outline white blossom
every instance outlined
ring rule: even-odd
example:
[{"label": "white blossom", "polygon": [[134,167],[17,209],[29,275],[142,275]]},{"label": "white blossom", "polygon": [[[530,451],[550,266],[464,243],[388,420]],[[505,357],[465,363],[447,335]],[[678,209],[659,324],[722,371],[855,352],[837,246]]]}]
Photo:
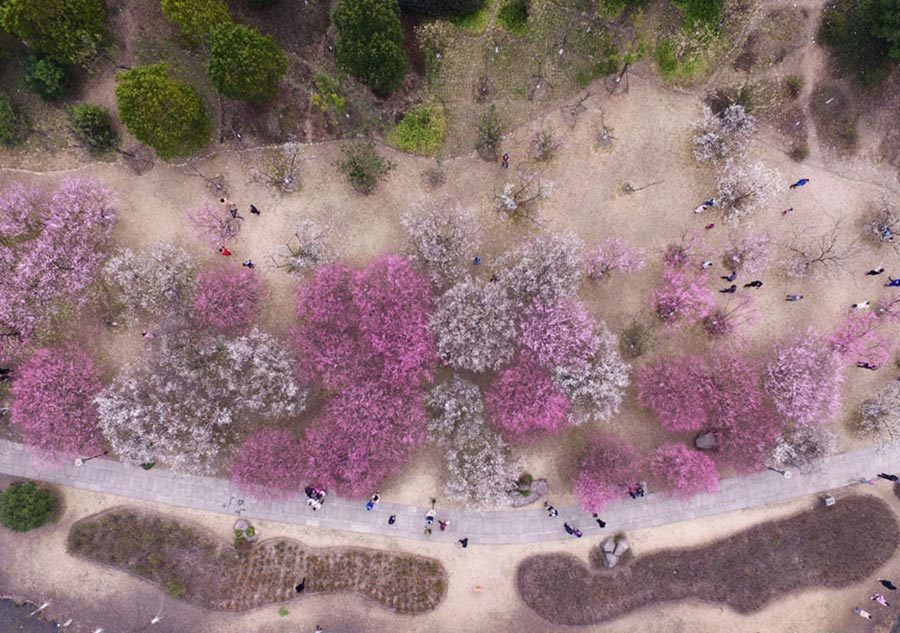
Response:
[{"label": "white blossom", "polygon": [[473,210],[459,205],[444,204],[439,206],[421,207],[403,216],[401,222],[408,234],[415,259],[423,266],[433,285],[440,288],[456,281],[463,274],[465,262],[477,251],[479,244],[479,228]]},{"label": "white blossom", "polygon": [[549,305],[563,298],[576,294],[583,275],[584,267],[584,243],[573,233],[567,232],[559,234],[538,233],[520,244],[500,257],[497,264],[499,281],[507,288],[519,307],[523,307],[536,299]]},{"label": "white blossom", "polygon": [[760,162],[752,163],[742,160],[727,160],[718,174],[716,200],[721,213],[726,220],[733,221],[750,216],[753,212],[769,203],[778,189],[780,177],[777,171],[764,167]]},{"label": "white blossom", "polygon": [[124,247],[108,260],[101,272],[101,280],[112,293],[113,299],[122,305],[126,317],[130,319],[145,313],[155,316],[162,316],[186,306],[194,289],[196,277],[196,264],[189,254],[181,248],[167,244],[155,244],[136,254],[130,249]]}]

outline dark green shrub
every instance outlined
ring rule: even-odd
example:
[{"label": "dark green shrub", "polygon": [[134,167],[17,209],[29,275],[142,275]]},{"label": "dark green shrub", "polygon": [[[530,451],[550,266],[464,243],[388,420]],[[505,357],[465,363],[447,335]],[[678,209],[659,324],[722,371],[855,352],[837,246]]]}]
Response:
[{"label": "dark green shrub", "polygon": [[809,153],[809,147],[807,143],[803,142],[799,143],[792,148],[789,155],[792,159],[797,162],[801,162],[807,158]]},{"label": "dark green shrub", "polygon": [[199,150],[209,141],[210,125],[202,100],[196,90],[188,84],[170,77],[165,63],[133,68],[116,75],[116,94],[120,119],[137,139],[155,149],[160,158],[167,159],[172,157],[189,155]]},{"label": "dark green shrub", "polygon": [[21,38],[26,45],[44,53],[58,62],[86,65],[95,58],[106,39],[106,14],[103,0],[4,0],[0,9],[0,26],[8,32]]},{"label": "dark green shrub", "polygon": [[430,104],[421,104],[411,109],[404,114],[401,120],[387,135],[386,139],[389,144],[403,151],[426,155],[433,155],[439,150],[445,140],[446,130],[446,121],[443,107],[435,102]]},{"label": "dark green shrub", "polygon": [[343,148],[344,159],[338,163],[339,169],[346,177],[354,189],[361,194],[367,195],[373,192],[379,180],[385,179],[393,165],[390,161],[384,159],[376,152],[373,143],[358,142],[347,145]]},{"label": "dark green shrub", "polygon": [[804,78],[800,75],[792,75],[785,80],[785,90],[790,98],[795,99],[799,97],[804,84]]},{"label": "dark green shrub", "polygon": [[670,76],[676,72],[678,67],[678,61],[676,56],[677,48],[675,42],[669,39],[664,39],[659,42],[655,52],[655,58],[661,74],[665,77]]},{"label": "dark green shrub", "polygon": [[407,69],[403,48],[403,34],[397,0],[340,0],[332,16],[338,35],[335,57],[339,67],[356,77],[375,92],[384,95],[395,91],[401,84]]},{"label": "dark green shrub", "polygon": [[514,34],[520,35],[527,31],[530,6],[530,0],[503,0],[497,14],[497,19],[503,28]]},{"label": "dark green shrub", "polygon": [[224,0],[162,0],[162,10],[166,17],[178,27],[185,40],[193,46],[198,46],[206,42],[214,29],[218,26],[232,22],[232,18]]},{"label": "dark green shrub", "polygon": [[689,24],[702,24],[717,27],[720,21],[724,4],[724,0],[673,0],[674,4],[680,8],[684,15],[685,22]]},{"label": "dark green shrub", "polygon": [[502,140],[502,124],[495,105],[491,104],[487,109],[483,111],[478,126],[475,147],[478,153],[484,160],[493,161],[497,160],[500,144]]},{"label": "dark green shrub", "polygon": [[484,4],[484,0],[399,0],[399,6],[402,11],[427,15],[466,15],[474,12],[481,8]]},{"label": "dark green shrub", "polygon": [[113,128],[110,114],[102,107],[89,104],[79,104],[68,109],[69,126],[73,134],[85,147],[91,154],[101,154],[117,148],[119,144],[119,136]]},{"label": "dark green shrub", "polygon": [[57,502],[54,494],[47,489],[39,488],[32,482],[15,482],[8,487],[0,495],[0,523],[9,529],[15,531],[22,532],[37,528],[45,524],[55,510]]},{"label": "dark green shrub", "polygon": [[896,0],[840,0],[829,3],[824,10],[819,30],[819,40],[830,48],[840,67],[847,72],[853,73],[864,86],[873,86],[882,80],[891,66],[900,60],[900,3]]},{"label": "dark green shrub", "polygon": [[69,89],[69,79],[63,67],[49,58],[42,58],[30,57],[26,64],[25,82],[28,87],[43,98],[49,100],[61,99]]},{"label": "dark green shrub", "polygon": [[628,327],[623,331],[620,340],[620,344],[623,355],[628,359],[633,360],[643,355],[652,342],[652,333],[649,327],[640,321],[632,320]]},{"label": "dark green shrub", "polygon": [[20,140],[21,126],[21,120],[8,95],[4,93],[0,92],[0,143],[8,146],[16,144]]},{"label": "dark green shrub", "polygon": [[273,7],[274,6],[279,3],[279,0],[246,0],[247,7],[253,10],[261,10]]},{"label": "dark green shrub", "polygon": [[272,100],[277,93],[279,81],[287,69],[287,60],[282,50],[270,36],[264,35],[255,29],[238,24],[223,24],[214,29],[209,41],[210,59],[207,69],[207,74],[213,84],[220,93],[226,97],[261,104]]}]

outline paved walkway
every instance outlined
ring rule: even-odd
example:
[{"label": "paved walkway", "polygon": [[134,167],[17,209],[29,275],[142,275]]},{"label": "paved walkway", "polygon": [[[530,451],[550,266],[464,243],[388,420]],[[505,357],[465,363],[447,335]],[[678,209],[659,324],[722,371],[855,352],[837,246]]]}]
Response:
[{"label": "paved walkway", "polygon": [[[439,504],[437,518],[450,521],[447,532],[440,532],[436,523],[431,537],[424,535],[425,508],[382,501],[373,512],[366,511],[363,503],[344,500],[329,495],[322,509],[314,513],[306,504],[305,495],[279,502],[259,501],[241,494],[227,479],[178,474],[159,467],[146,471],[139,467],[105,459],[92,459],[79,468],[69,463],[54,470],[37,470],[25,445],[0,440],[0,472],[104,493],[220,513],[306,526],[440,542],[454,542],[463,536],[468,536],[472,544],[513,544],[568,539],[562,527],[566,520],[590,536],[605,532],[651,527],[743,509],[769,505],[808,495],[859,483],[861,478],[872,478],[879,472],[900,472],[900,443],[881,449],[872,448],[841,454],[826,460],[821,473],[793,475],[789,480],[769,470],[742,477],[723,479],[718,493],[699,495],[685,502],[656,493],[637,500],[625,500],[611,504],[601,515],[609,524],[601,531],[589,515],[575,507],[559,508],[560,516],[551,520],[542,509],[482,511],[442,510]],[[396,524],[388,526],[387,519],[390,514],[397,514]],[[430,492],[423,492],[423,502],[430,496]]]}]

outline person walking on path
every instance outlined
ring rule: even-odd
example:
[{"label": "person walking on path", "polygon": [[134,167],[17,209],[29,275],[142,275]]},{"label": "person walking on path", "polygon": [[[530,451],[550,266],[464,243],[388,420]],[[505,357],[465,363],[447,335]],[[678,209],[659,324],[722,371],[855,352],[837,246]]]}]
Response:
[{"label": "person walking on path", "polygon": [[873,371],[877,370],[878,368],[877,366],[868,362],[863,361],[859,361],[856,363],[856,367]]},{"label": "person walking on path", "polygon": [[704,226],[705,230],[710,230],[716,227],[714,223],[709,223],[705,227]]},{"label": "person walking on path", "polygon": [[728,282],[734,282],[736,279],[738,274],[737,271],[732,271],[729,275],[725,276],[721,276],[720,278]]},{"label": "person walking on path", "polygon": [[250,213],[254,215],[261,215],[260,211],[258,209],[255,205],[251,204],[249,210]]},{"label": "person walking on path", "polygon": [[426,523],[429,527],[433,525],[435,519],[436,513],[433,507],[426,512]]},{"label": "person walking on path", "polygon": [[544,501],[544,506],[548,513],[548,515],[551,519],[559,515],[558,510],[547,501]]},{"label": "person walking on path", "polygon": [[719,290],[720,293],[727,294],[732,294],[736,292],[737,288],[737,287],[734,283],[727,288]]},{"label": "person walking on path", "polygon": [[900,477],[894,474],[882,473],[878,473],[877,477],[896,483],[900,482]]},{"label": "person walking on path", "polygon": [[887,589],[891,591],[896,591],[897,587],[888,579],[884,579],[878,578],[878,582]]},{"label": "person walking on path", "polygon": [[389,516],[388,521],[388,525],[393,525],[396,521],[396,515],[393,514]]},{"label": "person walking on path", "polygon": [[790,189],[794,189],[799,188],[804,186],[810,182],[810,179],[806,178],[801,178],[789,186]]},{"label": "person walking on path", "polygon": [[298,595],[304,591],[306,582],[306,577],[303,577],[300,583],[295,586],[295,591]]},{"label": "person walking on path", "polygon": [[606,522],[599,517],[597,513],[592,513],[592,517],[596,520],[597,523],[600,528],[605,528],[607,524]]},{"label": "person walking on path", "polygon": [[255,265],[251,258],[249,259],[244,262],[242,262],[242,266],[251,269],[255,268]]},{"label": "person walking on path", "polygon": [[755,280],[743,285],[744,288],[751,288],[758,289],[762,287],[764,283],[760,280]]},{"label": "person walking on path", "polygon": [[790,302],[794,302],[802,300],[805,297],[801,294],[787,294],[786,297],[786,301]]},{"label": "person walking on path", "polygon": [[782,217],[784,217],[793,212],[794,211],[793,207],[791,207],[786,209],[781,212]]},{"label": "person walking on path", "polygon": [[475,265],[477,266],[481,264],[481,260],[482,261],[480,256],[476,255],[473,259],[473,265]]},{"label": "person walking on path", "polygon": [[865,610],[862,609],[858,607],[854,607],[854,613],[866,619],[871,620],[872,618],[871,614]]},{"label": "person walking on path", "polygon": [[881,274],[885,271],[884,267],[880,266],[875,268],[871,269],[865,273],[868,276],[876,276]]},{"label": "person walking on path", "polygon": [[870,306],[870,301],[865,301],[857,303],[851,305],[852,309],[859,310],[864,310],[869,308]]},{"label": "person walking on path", "polygon": [[367,511],[373,510],[375,506],[380,500],[380,495],[376,491],[372,496],[365,506]]},{"label": "person walking on path", "polygon": [[701,268],[702,270],[706,270],[712,267],[714,263],[710,260],[706,260],[701,263]]},{"label": "person walking on path", "polygon": [[448,524],[449,524],[449,520],[438,520],[440,531],[446,531]]},{"label": "person walking on path", "polygon": [[224,257],[228,257],[232,254],[229,249],[228,249],[224,246],[222,246],[217,249],[218,253]]},{"label": "person walking on path", "polygon": [[233,220],[234,219],[239,219],[244,220],[244,217],[239,214],[238,209],[235,205],[231,205],[229,208],[229,212]]},{"label": "person walking on path", "polygon": [[467,548],[469,540],[468,537],[464,537],[460,539],[459,538],[458,542],[462,547],[463,549]]},{"label": "person walking on path", "polygon": [[509,160],[510,158],[509,153],[504,153],[501,158],[501,164],[502,168],[507,169],[509,168]]},{"label": "person walking on path", "polygon": [[886,599],[884,595],[877,593],[870,597],[870,600],[874,601],[887,608],[891,605]]},{"label": "person walking on path", "polygon": [[575,534],[575,530],[574,529],[570,524],[566,522],[563,527],[564,527],[565,532],[570,535],[574,535]]},{"label": "person walking on path", "polygon": [[896,278],[896,279],[889,276],[889,278],[888,276],[889,282],[884,286],[887,287],[900,287],[900,278]]}]

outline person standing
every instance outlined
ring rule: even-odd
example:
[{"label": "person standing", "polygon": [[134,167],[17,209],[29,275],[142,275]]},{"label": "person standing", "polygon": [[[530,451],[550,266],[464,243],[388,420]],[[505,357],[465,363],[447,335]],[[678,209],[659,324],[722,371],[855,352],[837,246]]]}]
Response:
[{"label": "person standing", "polygon": [[605,528],[607,524],[604,520],[601,519],[597,513],[592,513],[592,517],[596,520],[597,523],[600,528]]},{"label": "person standing", "polygon": [[467,537],[464,537],[460,539],[458,541],[462,548],[467,548],[469,540]]},{"label": "person standing", "polygon": [[573,527],[568,523],[566,522],[563,527],[564,527],[565,532],[570,535],[574,535],[575,532]]},{"label": "person standing", "polygon": [[218,248],[218,253],[224,257],[228,257],[232,254],[229,249],[228,249],[224,246],[222,246]]},{"label": "person standing", "polygon": [[303,577],[300,583],[295,586],[295,591],[298,595],[304,591],[306,582],[306,577]]},{"label": "person standing", "polygon": [[810,182],[810,179],[806,178],[802,178],[800,179],[789,186],[790,189],[794,189],[799,188],[804,186]]},{"label": "person standing", "polygon": [[896,591],[897,587],[888,579],[884,579],[878,578],[878,582],[887,589],[891,591]]},{"label": "person standing", "polygon": [[509,168],[509,161],[510,157],[509,153],[504,153],[501,158],[501,164],[502,168],[507,169]]},{"label": "person standing", "polygon": [[375,506],[380,500],[380,495],[376,491],[372,496],[365,506],[367,511],[373,510]]},{"label": "person standing", "polygon": [[862,609],[858,607],[854,607],[854,613],[865,619],[871,620],[872,618],[871,614],[865,610]]},{"label": "person standing", "polygon": [[259,211],[255,205],[251,204],[250,207],[249,212],[254,215],[261,215],[260,211]]},{"label": "person standing", "polygon": [[870,600],[874,601],[887,608],[891,605],[886,599],[884,595],[877,593],[870,597]]},{"label": "person standing", "polygon": [[396,521],[396,515],[392,515],[394,514],[390,515],[388,519],[388,523],[389,525],[393,525]]},{"label": "person standing", "polygon": [[885,271],[884,267],[880,266],[875,268],[871,269],[865,273],[868,276],[876,276],[881,274],[885,272]]},{"label": "person standing", "polygon": [[251,269],[255,268],[255,265],[251,258],[249,259],[244,262],[242,262],[242,266]]}]

